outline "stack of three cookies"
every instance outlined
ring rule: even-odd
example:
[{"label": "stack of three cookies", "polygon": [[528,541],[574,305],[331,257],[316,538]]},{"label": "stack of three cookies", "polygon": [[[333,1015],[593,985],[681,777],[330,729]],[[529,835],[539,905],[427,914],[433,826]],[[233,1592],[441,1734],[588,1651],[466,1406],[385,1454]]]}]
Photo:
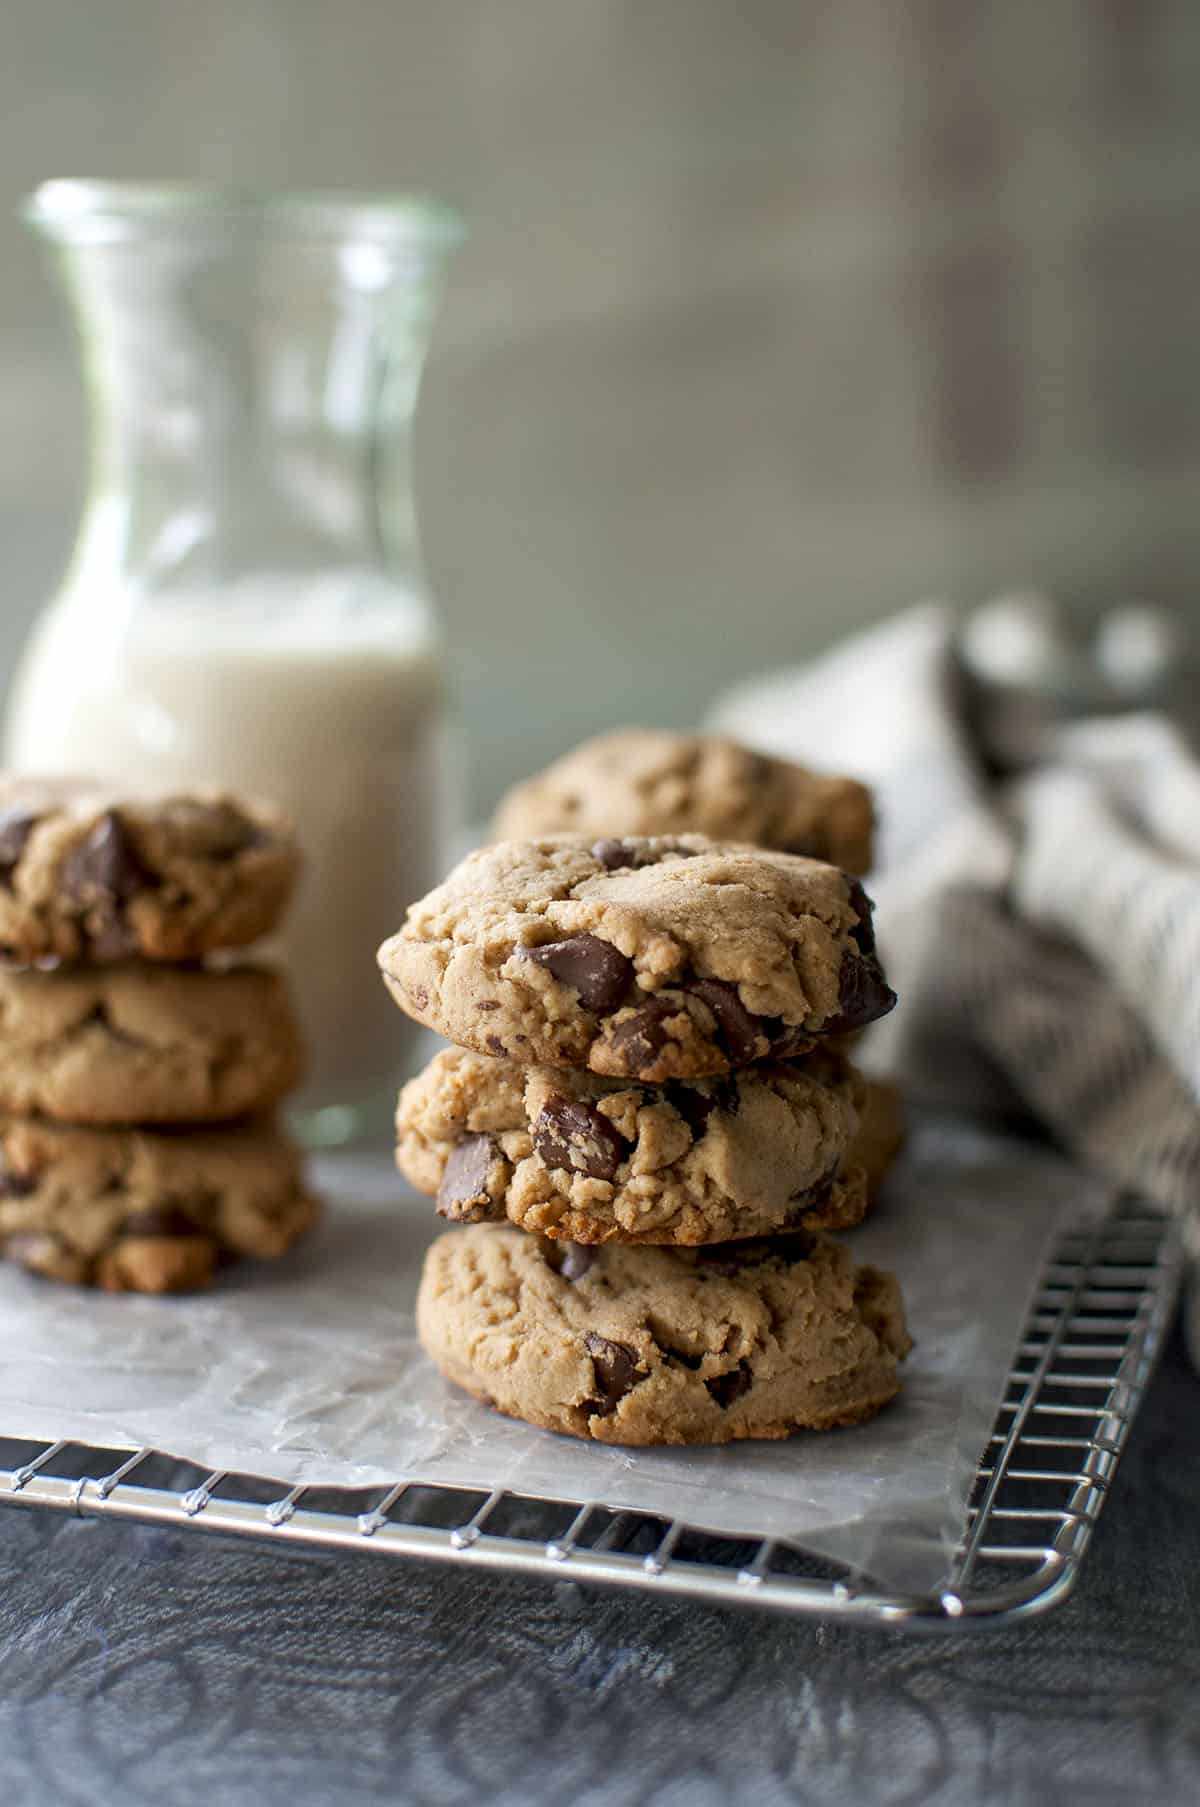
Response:
[{"label": "stack of three cookies", "polygon": [[275,929],[293,890],[299,859],[290,830],[267,808],[213,792],[152,801],[115,797],[89,784],[0,780],[0,1253],[41,1277],[117,1291],[177,1292],[207,1285],[218,1264],[234,1256],[280,1256],[311,1223],[317,1207],[304,1190],[301,1153],[270,1119],[271,1110],[300,1079],[303,1047],[286,981],[270,968],[215,963]]},{"label": "stack of three cookies", "polygon": [[893,1397],[908,1339],[893,1278],[855,1263],[825,1232],[858,1223],[867,1207],[867,1177],[853,1160],[862,1085],[836,1044],[895,1003],[875,956],[868,903],[857,880],[818,860],[686,835],[603,837],[563,835],[497,844],[469,857],[379,952],[385,980],[402,1009],[457,1042],[402,1092],[397,1118],[399,1166],[447,1217],[474,1227],[439,1239],[429,1251],[418,1304],[418,1332],[448,1378],[507,1413],[544,1427],[615,1444],[710,1443],[859,1421]]}]

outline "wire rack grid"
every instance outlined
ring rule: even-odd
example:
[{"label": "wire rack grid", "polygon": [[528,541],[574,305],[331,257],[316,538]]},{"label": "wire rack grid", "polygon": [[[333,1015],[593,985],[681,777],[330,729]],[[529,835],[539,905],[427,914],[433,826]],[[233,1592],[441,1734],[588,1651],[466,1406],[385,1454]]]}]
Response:
[{"label": "wire rack grid", "polygon": [[961,1539],[944,1588],[928,1596],[889,1592],[843,1566],[778,1540],[740,1541],[594,1500],[566,1501],[405,1481],[363,1492],[294,1487],[230,1473],[205,1473],[150,1449],[120,1451],[0,1439],[0,1503],[255,1537],[274,1543],[432,1560],[565,1582],[643,1590],[700,1601],[864,1624],[942,1631],[1006,1624],[1048,1610],[1072,1589],[1170,1320],[1182,1272],[1183,1248],[1174,1227],[1125,1199],[1100,1223],[1072,1228],[1061,1238],[1044,1273],[1008,1378],[1006,1393],[970,1490]]}]

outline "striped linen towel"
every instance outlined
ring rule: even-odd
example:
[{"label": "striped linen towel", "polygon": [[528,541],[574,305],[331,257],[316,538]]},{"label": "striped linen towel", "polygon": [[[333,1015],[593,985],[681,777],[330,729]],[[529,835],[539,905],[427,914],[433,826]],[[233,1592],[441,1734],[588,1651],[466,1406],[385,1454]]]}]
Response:
[{"label": "striped linen towel", "polygon": [[[1002,780],[991,779],[974,743],[955,654],[957,615],[933,603],[905,612],[805,667],[741,685],[717,704],[714,725],[767,751],[852,773],[874,786],[880,818],[878,864],[868,887],[877,902],[881,949],[902,1005],[873,1035],[865,1063],[897,1072],[915,1098],[983,1114],[1031,1117],[1082,1161],[1183,1220],[1195,1262],[1200,1259],[1200,769],[1184,738],[1165,716],[1150,713],[1088,718],[1040,729],[1034,763]],[[1200,1358],[1200,1288],[1193,1284],[1188,1326],[1194,1355]]]}]

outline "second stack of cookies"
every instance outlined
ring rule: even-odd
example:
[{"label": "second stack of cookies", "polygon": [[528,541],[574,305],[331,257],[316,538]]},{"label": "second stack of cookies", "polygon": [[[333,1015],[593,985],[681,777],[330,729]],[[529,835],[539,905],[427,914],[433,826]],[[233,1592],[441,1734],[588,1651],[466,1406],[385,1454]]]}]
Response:
[{"label": "second stack of cookies", "polygon": [[438,1240],[428,1257],[417,1317],[425,1346],[449,1378],[508,1413],[557,1430],[617,1443],[715,1442],[857,1421],[892,1397],[907,1339],[896,1283],[853,1259],[823,1233],[858,1223],[866,1207],[866,1178],[851,1160],[861,1082],[832,1044],[894,1003],[874,953],[869,905],[856,879],[820,861],[687,835],[601,839],[564,835],[496,845],[472,856],[418,906],[379,955],[386,982],[403,1009],[456,1041],[402,1093],[397,1117],[399,1166],[448,1218],[478,1227]]},{"label": "second stack of cookies", "polygon": [[310,1225],[317,1209],[305,1189],[301,1152],[272,1119],[273,1109],[302,1076],[303,1042],[285,977],[267,966],[225,966],[224,958],[276,928],[292,890],[299,858],[290,829],[269,809],[214,792],[152,800],[113,796],[91,784],[0,780],[0,1170],[0,1249],[7,1260],[45,1278],[119,1291],[174,1292],[204,1286],[231,1256],[279,1256]]}]

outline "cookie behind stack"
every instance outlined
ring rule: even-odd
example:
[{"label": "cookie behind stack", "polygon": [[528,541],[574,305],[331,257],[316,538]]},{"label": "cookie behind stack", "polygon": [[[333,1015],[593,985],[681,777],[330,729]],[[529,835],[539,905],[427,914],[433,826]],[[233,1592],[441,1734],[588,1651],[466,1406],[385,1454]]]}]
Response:
[{"label": "cookie behind stack", "polygon": [[528,839],[559,832],[604,836],[656,836],[698,832],[716,840],[743,842],[820,859],[860,876],[869,870],[873,854],[874,810],[869,789],[851,777],[822,773],[759,752],[719,735],[630,727],[608,732],[580,744],[545,770],[514,787],[501,801],[492,828],[494,839]]},{"label": "cookie behind stack", "polygon": [[275,929],[291,894],[299,861],[291,832],[271,810],[216,793],[151,801],[113,797],[92,784],[0,780],[0,1149],[0,1250],[6,1258],[44,1277],[120,1291],[183,1291],[208,1284],[218,1263],[235,1255],[278,1256],[312,1223],[317,1208],[304,1189],[301,1153],[272,1121],[270,1111],[302,1075],[302,1043],[286,981],[270,968],[205,966],[206,958],[242,947]]},{"label": "cookie behind stack", "polygon": [[852,1158],[861,1084],[829,1045],[895,1003],[874,953],[869,904],[856,880],[812,859],[687,836],[600,839],[564,835],[488,847],[462,863],[379,952],[386,984],[406,1012],[458,1042],[403,1092],[398,1113],[400,1165],[417,1187],[438,1194],[443,1214],[477,1223],[433,1244],[421,1288],[417,1323],[426,1348],[448,1377],[512,1415],[562,1431],[617,1443],[713,1442],[851,1422],[874,1413],[898,1389],[897,1364],[909,1345],[892,1277],[856,1267],[844,1248],[813,1232],[856,1223],[866,1207],[866,1181]]}]

